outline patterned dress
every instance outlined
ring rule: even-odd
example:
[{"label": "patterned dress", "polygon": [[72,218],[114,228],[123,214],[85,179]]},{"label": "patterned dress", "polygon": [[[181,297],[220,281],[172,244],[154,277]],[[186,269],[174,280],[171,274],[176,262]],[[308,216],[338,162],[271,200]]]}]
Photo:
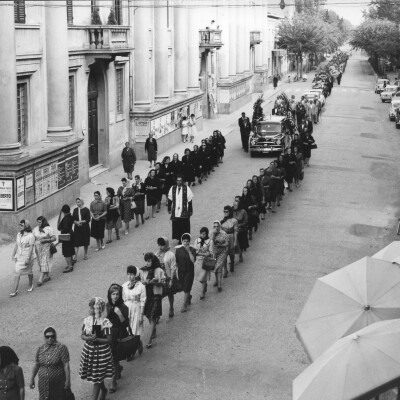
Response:
[{"label": "patterned dress", "polygon": [[[15,275],[27,275],[32,274],[32,270],[34,259],[34,251],[29,260],[28,258],[30,251],[30,246],[34,246],[35,240],[34,235],[30,232],[24,232],[22,235],[20,231],[17,235],[16,243],[17,245],[17,251],[15,255]],[[28,265],[25,264],[26,261],[29,261]]]},{"label": "patterned dress", "polygon": [[[85,341],[85,342],[81,356],[79,374],[81,379],[89,381],[93,383],[102,383],[107,378],[112,378],[114,374],[114,367],[110,344],[101,344]],[[92,315],[84,319],[84,323],[83,330],[84,334],[89,335],[96,332],[98,338],[104,338],[112,333],[111,332],[112,323],[106,318],[101,318],[95,319]]]},{"label": "patterned dress", "polygon": [[125,187],[121,186],[118,190],[117,195],[119,196],[120,200],[120,211],[121,219],[126,223],[130,222],[132,218],[131,207],[132,204],[131,199],[134,195],[134,192],[132,188],[127,186]]},{"label": "patterned dress", "polygon": [[195,271],[196,277],[200,282],[205,282],[210,280],[212,270],[205,270],[202,268],[203,262],[205,256],[213,256],[213,242],[210,238],[205,240],[203,244],[201,238],[197,238],[195,243],[196,253]]},{"label": "patterned dress", "polygon": [[234,218],[229,218],[221,224],[221,229],[227,233],[229,241],[228,250],[227,254],[230,256],[234,256],[235,254],[234,241],[235,243],[235,234],[237,234],[238,230],[238,223],[236,219]]},{"label": "patterned dress", "polygon": [[227,249],[229,245],[229,238],[227,233],[221,229],[219,233],[215,234],[214,233],[212,237],[213,245],[214,258],[216,259],[216,263],[214,271],[216,273],[221,272],[225,265],[227,257]]},{"label": "patterned dress", "polygon": [[39,227],[35,227],[32,233],[35,238],[35,245],[37,257],[38,264],[41,272],[51,272],[53,263],[53,256],[50,252],[50,247],[51,243],[41,243],[40,241],[43,239],[50,239],[54,234],[53,229],[49,226],[47,226],[42,229],[44,230],[39,230]]},{"label": "patterned dress", "polygon": [[64,364],[70,361],[69,354],[67,347],[59,343],[56,343],[52,345],[45,344],[39,347],[37,351],[35,361],[39,365],[38,376],[39,400],[58,400],[63,398],[64,394],[64,389],[66,377],[65,375]]}]

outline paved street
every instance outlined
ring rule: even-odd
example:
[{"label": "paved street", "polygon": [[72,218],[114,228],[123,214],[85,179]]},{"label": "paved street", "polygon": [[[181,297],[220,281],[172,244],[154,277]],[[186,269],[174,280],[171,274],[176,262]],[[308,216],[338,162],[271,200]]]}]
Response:
[{"label": "paved street", "polygon": [[[314,136],[319,148],[314,151],[301,188],[285,196],[283,203],[275,215],[269,214],[252,241],[243,263],[237,264],[234,274],[225,279],[222,293],[217,293],[211,284],[205,301],[199,301],[200,284],[195,281],[190,312],[168,319],[166,303],[154,347],[124,365],[123,377],[116,393],[106,398],[113,399],[202,399],[253,399],[290,400],[292,380],[309,364],[294,331],[294,325],[316,278],[372,253],[396,238],[394,231],[399,207],[399,165],[396,161],[400,142],[400,134],[388,117],[388,104],[382,104],[378,95],[374,94],[374,76],[365,58],[351,58],[339,88],[336,84],[328,100],[321,123],[316,126]],[[21,282],[21,295],[9,300],[10,275],[0,281],[1,327],[0,342],[12,346],[19,356],[28,383],[36,349],[42,342],[42,330],[49,325],[54,326],[61,342],[68,346],[71,358],[72,387],[77,399],[90,399],[90,384],[80,382],[78,375],[80,353],[83,345],[80,334],[83,318],[87,316],[87,302],[93,296],[105,297],[110,283],[125,281],[125,271],[128,264],[143,266],[143,252],[155,250],[157,236],[172,234],[169,218],[164,205],[162,212],[128,236],[99,253],[91,253],[88,261],[78,261],[74,273],[63,275],[57,267],[51,282],[30,294],[26,294],[26,281]],[[234,131],[227,136],[227,152],[223,163],[206,183],[194,188],[194,215],[192,219],[192,234],[195,238],[202,226],[210,226],[215,219],[222,219],[224,204],[231,204],[234,196],[240,194],[245,181],[269,162],[266,158],[251,158],[241,151],[240,136],[235,121],[239,115],[230,115],[229,119]],[[295,94],[298,100],[304,88],[311,88],[311,82],[286,85],[288,95]],[[38,398],[37,392],[28,390],[27,400]],[[178,294],[175,309],[179,311],[183,297]],[[265,113],[272,107],[268,98],[263,108]],[[252,103],[245,108],[250,113]],[[229,126],[226,116],[223,122]]]}]

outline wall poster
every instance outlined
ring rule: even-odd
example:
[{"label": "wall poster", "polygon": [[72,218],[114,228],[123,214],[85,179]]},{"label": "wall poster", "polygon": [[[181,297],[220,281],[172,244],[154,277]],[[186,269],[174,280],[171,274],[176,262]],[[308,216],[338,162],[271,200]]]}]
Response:
[{"label": "wall poster", "polygon": [[28,206],[34,203],[35,199],[34,194],[34,173],[32,172],[25,175],[25,206]]},{"label": "wall poster", "polygon": [[14,179],[12,178],[0,178],[0,210],[3,211],[14,211]]},{"label": "wall poster", "polygon": [[16,178],[16,188],[17,210],[21,209],[21,208],[25,207],[25,177],[23,176]]},{"label": "wall poster", "polygon": [[34,178],[35,182],[35,202],[39,201],[51,195],[58,191],[58,173],[57,162],[53,163],[37,169],[35,169],[35,174]]}]

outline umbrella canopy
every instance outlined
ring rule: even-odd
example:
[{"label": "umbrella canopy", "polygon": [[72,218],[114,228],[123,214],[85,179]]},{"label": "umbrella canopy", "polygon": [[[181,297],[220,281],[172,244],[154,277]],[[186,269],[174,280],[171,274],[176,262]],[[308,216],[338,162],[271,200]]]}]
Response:
[{"label": "umbrella canopy", "polygon": [[400,318],[400,267],[396,264],[368,257],[366,257],[317,280],[296,324],[296,333],[311,361],[315,359],[339,339],[375,322],[392,319]]},{"label": "umbrella canopy", "polygon": [[400,241],[393,241],[393,242],[376,253],[372,256],[374,258],[383,260],[400,264]]},{"label": "umbrella canopy", "polygon": [[293,400],[343,400],[368,399],[396,386],[400,377],[400,319],[384,321],[373,324],[339,340],[322,355],[318,358],[293,381]]}]

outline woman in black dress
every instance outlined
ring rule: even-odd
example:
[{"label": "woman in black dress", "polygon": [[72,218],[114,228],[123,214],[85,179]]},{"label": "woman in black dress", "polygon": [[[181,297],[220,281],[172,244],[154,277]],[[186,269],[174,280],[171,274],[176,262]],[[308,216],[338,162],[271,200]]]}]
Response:
[{"label": "woman in black dress", "polygon": [[150,164],[149,168],[152,168],[155,163],[157,159],[157,155],[158,149],[157,142],[154,138],[154,133],[150,133],[148,138],[146,139],[145,146],[145,152],[147,153]]},{"label": "woman in black dress", "polygon": [[160,189],[158,194],[158,198],[156,211],[157,213],[160,211],[162,198],[164,187],[166,179],[165,175],[162,169],[161,163],[159,162],[158,161],[155,165],[155,169],[156,177],[160,182]]},{"label": "woman in black dress", "polygon": [[248,216],[248,236],[249,240],[252,240],[252,236],[253,230],[257,231],[258,227],[258,223],[260,222],[258,209],[257,202],[254,196],[252,196],[247,186],[243,188],[242,193],[241,199],[243,207],[246,211]]},{"label": "woman in black dress", "polygon": [[181,236],[182,245],[177,246],[176,249],[175,255],[178,271],[178,275],[184,294],[184,302],[182,307],[181,312],[186,312],[188,307],[191,303],[191,299],[192,297],[190,293],[191,291],[194,279],[194,265],[196,258],[196,249],[190,245],[191,238],[190,234],[186,233]]},{"label": "woman in black dress", "polygon": [[132,179],[132,173],[134,169],[134,166],[136,162],[136,156],[134,150],[130,147],[130,143],[126,141],[124,149],[122,151],[121,155],[124,171],[126,174],[127,172],[127,177],[128,179]]},{"label": "woman in black dress", "polygon": [[285,181],[287,182],[288,188],[289,191],[292,192],[292,189],[294,176],[296,165],[296,160],[292,153],[291,148],[287,148],[284,155],[283,156],[282,162],[285,170]]},{"label": "woman in black dress", "polygon": [[107,195],[105,199],[105,203],[107,207],[106,224],[107,233],[108,237],[106,243],[107,244],[112,243],[112,229],[115,229],[116,235],[116,239],[120,241],[119,231],[122,226],[121,218],[119,208],[120,210],[120,204],[119,197],[115,195],[114,189],[110,187],[106,187],[106,193]]},{"label": "woman in black dress", "polygon": [[201,149],[199,150],[201,162],[203,167],[202,170],[202,175],[204,180],[207,180],[208,175],[209,175],[212,168],[211,163],[211,150],[209,146],[205,140],[202,140],[201,145]]},{"label": "woman in black dress", "polygon": [[296,132],[296,134],[294,134],[294,138],[291,143],[291,151],[293,154],[294,147],[298,147],[297,148],[300,152],[301,148],[301,142],[299,138],[299,136]]},{"label": "woman in black dress", "polygon": [[94,191],[94,198],[95,200],[91,202],[90,207],[91,219],[92,217],[91,226],[91,237],[96,238],[97,247],[94,251],[99,251],[105,249],[104,238],[105,225],[106,223],[107,207],[105,203],[101,198],[101,195],[99,191]]},{"label": "woman in black dress", "polygon": [[217,141],[219,153],[219,162],[222,163],[223,163],[224,151],[226,148],[226,140],[220,131],[218,129],[217,134]]},{"label": "woman in black dress", "polygon": [[194,160],[190,151],[190,149],[186,148],[184,153],[185,153],[183,157],[182,158],[182,172],[184,180],[190,188],[191,184],[195,185],[195,175],[194,166],[193,162]]},{"label": "woman in black dress", "polygon": [[286,171],[284,167],[283,159],[283,155],[281,153],[275,163],[277,168],[279,172],[278,189],[278,190],[277,206],[280,206],[280,202],[282,201],[284,194],[285,187],[284,183],[286,174]]},{"label": "woman in black dress", "polygon": [[311,150],[312,146],[315,142],[315,141],[312,135],[308,132],[306,132],[305,136],[302,142],[302,151],[304,160],[304,164],[308,167],[309,167],[309,160],[311,157]]},{"label": "woman in black dress", "polygon": [[144,184],[141,180],[140,176],[136,174],[134,184],[132,185],[133,193],[133,201],[135,202],[136,206],[133,210],[136,217],[136,222],[135,227],[137,228],[139,225],[139,214],[141,217],[142,226],[144,224],[145,202],[145,188]]},{"label": "woman in black dress", "polygon": [[84,201],[80,198],[76,198],[76,204],[77,206],[74,210],[72,216],[73,216],[74,230],[74,236],[75,260],[76,258],[80,247],[84,246],[84,260],[88,260],[88,248],[90,244],[90,220],[91,222],[90,212],[88,208],[84,206]]},{"label": "woman in black dress", "polygon": [[258,211],[262,220],[266,219],[265,218],[266,210],[265,205],[263,201],[263,190],[262,185],[258,176],[257,175],[253,175],[252,179],[253,185],[251,191],[251,193],[256,199],[258,207]]},{"label": "woman in black dress", "polygon": [[153,168],[149,173],[147,178],[145,180],[144,185],[146,194],[147,202],[147,214],[145,219],[150,219],[150,211],[153,218],[155,217],[156,206],[160,196],[161,186],[160,180],[156,177],[156,173]]},{"label": "woman in black dress", "polygon": [[304,169],[304,165],[303,156],[301,152],[299,152],[297,147],[294,147],[293,156],[295,157],[296,161],[296,166],[294,176],[294,180],[296,188],[300,187],[299,186],[299,182],[303,179]]},{"label": "woman in black dress", "polygon": [[171,161],[169,166],[173,172],[174,179],[173,180],[173,184],[175,184],[176,178],[177,176],[182,174],[182,163],[179,159],[179,156],[176,152],[173,156],[172,161]]},{"label": "woman in black dress", "polygon": [[124,303],[122,296],[122,286],[121,286],[113,282],[108,291],[108,302],[106,306],[108,320],[111,322],[112,326],[111,330],[112,338],[111,349],[113,357],[114,367],[115,373],[112,380],[112,385],[110,389],[110,393],[114,393],[117,388],[117,379],[121,378],[122,367],[119,362],[127,358],[118,350],[118,343],[130,336],[131,332],[129,324],[129,309]]},{"label": "woman in black dress", "polygon": [[198,183],[201,184],[202,182],[202,159],[201,155],[199,151],[199,147],[196,145],[194,145],[193,148],[192,154],[194,169],[194,174],[198,179]]},{"label": "woman in black dress", "polygon": [[73,233],[73,218],[70,212],[70,207],[65,204],[62,208],[59,215],[57,227],[59,231],[63,234],[69,235],[69,239],[62,241],[62,253],[66,261],[67,265],[63,272],[68,273],[73,271],[73,256],[75,255]]},{"label": "woman in black dress", "polygon": [[174,169],[171,166],[170,162],[170,158],[171,157],[167,156],[163,158],[162,166],[162,170],[165,178],[165,182],[162,190],[162,194],[166,196],[166,205],[168,202],[168,195],[170,188],[174,185],[175,181]]}]

